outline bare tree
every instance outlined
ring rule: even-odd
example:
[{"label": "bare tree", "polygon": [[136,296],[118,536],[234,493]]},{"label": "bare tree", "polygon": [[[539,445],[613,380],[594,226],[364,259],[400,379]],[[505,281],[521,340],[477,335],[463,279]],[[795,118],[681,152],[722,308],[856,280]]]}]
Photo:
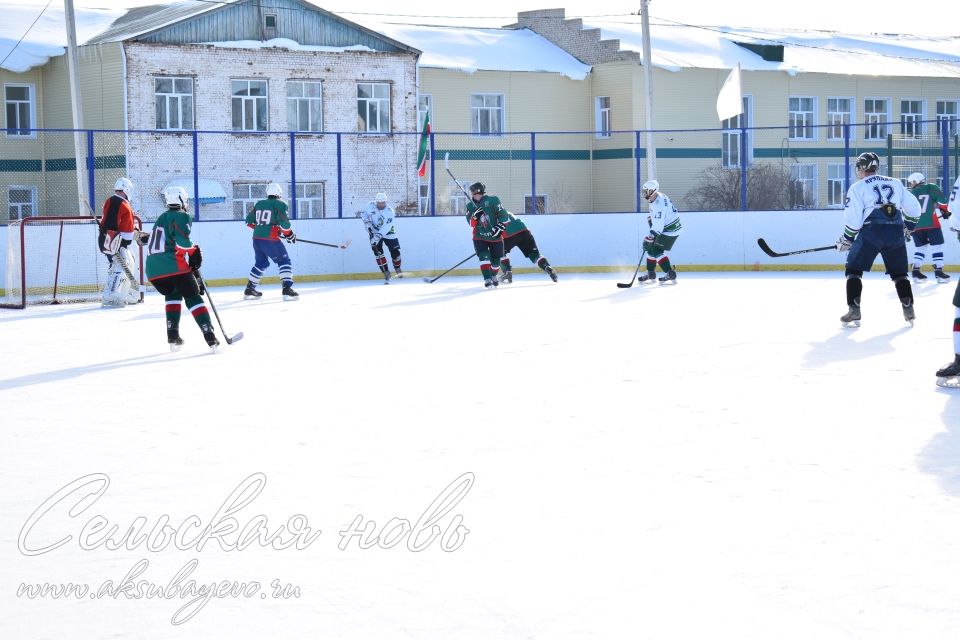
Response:
[{"label": "bare tree", "polygon": [[[700,172],[695,179],[695,186],[685,196],[683,208],[692,210],[715,211],[728,211],[741,209],[741,172],[739,168],[726,168],[719,166],[714,166]],[[747,168],[747,210],[784,210],[792,208],[791,192],[793,187],[788,170],[776,164],[766,163],[757,163]]]}]

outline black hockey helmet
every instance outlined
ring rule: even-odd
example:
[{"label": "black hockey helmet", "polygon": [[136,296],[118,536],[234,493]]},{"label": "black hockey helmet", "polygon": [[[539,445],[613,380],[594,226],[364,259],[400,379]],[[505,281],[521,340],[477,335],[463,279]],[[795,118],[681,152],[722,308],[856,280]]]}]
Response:
[{"label": "black hockey helmet", "polygon": [[485,194],[485,185],[481,182],[476,182],[471,184],[469,188],[471,195],[479,193],[480,194]]},{"label": "black hockey helmet", "polygon": [[880,165],[880,158],[875,152],[864,152],[857,157],[856,164],[856,169],[865,172],[874,172],[878,170]]}]

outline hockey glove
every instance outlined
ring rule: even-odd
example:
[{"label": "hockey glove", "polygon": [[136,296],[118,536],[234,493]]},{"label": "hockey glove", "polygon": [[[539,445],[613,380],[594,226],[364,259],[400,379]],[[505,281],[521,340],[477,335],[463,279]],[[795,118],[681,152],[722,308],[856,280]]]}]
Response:
[{"label": "hockey glove", "polygon": [[838,239],[836,243],[836,247],[839,253],[845,252],[849,250],[853,243],[853,239],[849,237],[845,234],[842,234]]},{"label": "hockey glove", "polygon": [[370,238],[372,246],[377,244],[378,243],[382,240],[382,235],[378,233],[374,233]]},{"label": "hockey glove", "polygon": [[288,235],[283,235],[282,238],[285,241],[291,244],[295,243],[296,241],[296,234],[291,230]]},{"label": "hockey glove", "polygon": [[652,233],[645,237],[643,243],[642,247],[644,251],[648,251],[648,252],[652,249],[656,239],[657,233]]},{"label": "hockey glove", "polygon": [[199,246],[195,246],[193,251],[189,254],[188,261],[188,265],[192,270],[196,270],[200,268],[202,264],[202,255],[201,250]]},{"label": "hockey glove", "polygon": [[146,246],[149,242],[150,235],[148,233],[141,231],[134,231],[134,238],[139,247]]},{"label": "hockey glove", "polygon": [[910,241],[912,236],[912,232],[910,228],[905,225],[904,226],[904,238],[905,242],[909,242]]},{"label": "hockey glove", "polygon": [[937,205],[940,210],[940,217],[945,220],[950,218],[951,213],[946,205]]}]

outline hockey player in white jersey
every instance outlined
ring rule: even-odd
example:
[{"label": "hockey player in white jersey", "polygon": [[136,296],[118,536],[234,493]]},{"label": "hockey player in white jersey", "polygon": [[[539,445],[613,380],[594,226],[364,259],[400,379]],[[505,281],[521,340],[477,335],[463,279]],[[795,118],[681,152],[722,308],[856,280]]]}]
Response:
[{"label": "hockey player in white jersey", "polygon": [[389,266],[383,252],[383,246],[386,245],[390,253],[393,266],[397,278],[402,278],[400,245],[396,234],[394,222],[395,212],[393,208],[387,205],[387,195],[383,192],[378,192],[375,197],[374,201],[370,202],[362,213],[361,218],[366,226],[377,265],[385,277],[385,284],[389,282],[391,275]]},{"label": "hockey player in white jersey", "polygon": [[677,210],[668,196],[659,191],[659,183],[655,180],[649,180],[642,185],[641,195],[649,204],[648,221],[650,229],[643,243],[643,248],[646,253],[646,275],[639,277],[638,282],[649,284],[657,281],[655,271],[658,263],[665,274],[658,280],[662,284],[676,284],[676,272],[670,261],[669,254],[675,243],[682,228]]},{"label": "hockey player in white jersey", "polygon": [[910,280],[908,276],[909,266],[906,244],[910,232],[915,228],[921,213],[919,201],[896,179],[877,174],[881,160],[876,153],[866,152],[859,155],[856,161],[857,182],[851,185],[846,195],[844,216],[845,228],[835,245],[839,252],[849,252],[845,264],[847,312],[840,318],[843,326],[859,326],[863,273],[870,270],[878,254],[882,257],[886,272],[894,283],[901,304],[904,319],[912,324],[915,318],[914,301]]},{"label": "hockey player in white jersey", "polygon": [[[960,281],[959,281],[952,300],[954,307],[955,317],[953,322],[952,339],[955,356],[954,361],[936,372],[938,386],[954,388],[960,388]],[[960,176],[955,181],[949,197],[948,212],[952,215],[950,230],[957,233],[960,240]]]}]

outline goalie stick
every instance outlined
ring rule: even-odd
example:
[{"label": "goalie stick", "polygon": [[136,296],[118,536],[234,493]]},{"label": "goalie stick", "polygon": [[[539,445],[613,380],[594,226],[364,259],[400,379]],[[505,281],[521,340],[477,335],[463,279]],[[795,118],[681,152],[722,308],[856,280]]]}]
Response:
[{"label": "goalie stick", "polygon": [[348,239],[344,243],[340,244],[335,244],[315,241],[304,239],[297,237],[294,243],[304,243],[342,249],[346,249],[351,244],[352,240]]},{"label": "goalie stick", "polygon": [[819,247],[779,253],[772,250],[763,238],[759,238],[757,242],[760,248],[769,256],[775,258],[807,253],[836,249],[836,245],[832,244],[827,246]]},{"label": "goalie stick", "polygon": [[438,275],[433,278],[423,278],[424,282],[432,283],[448,273],[449,273],[469,260],[477,255],[475,252],[452,267]]},{"label": "goalie stick", "polygon": [[642,251],[637,267],[629,283],[617,283],[617,288],[628,288],[632,287],[643,264],[644,263],[646,250]]},{"label": "goalie stick", "polygon": [[239,332],[231,337],[225,330],[214,303],[209,289],[203,279],[199,269],[195,269],[193,272],[203,288],[205,292],[208,301],[223,335],[228,345],[235,343],[243,338],[243,332]]}]

